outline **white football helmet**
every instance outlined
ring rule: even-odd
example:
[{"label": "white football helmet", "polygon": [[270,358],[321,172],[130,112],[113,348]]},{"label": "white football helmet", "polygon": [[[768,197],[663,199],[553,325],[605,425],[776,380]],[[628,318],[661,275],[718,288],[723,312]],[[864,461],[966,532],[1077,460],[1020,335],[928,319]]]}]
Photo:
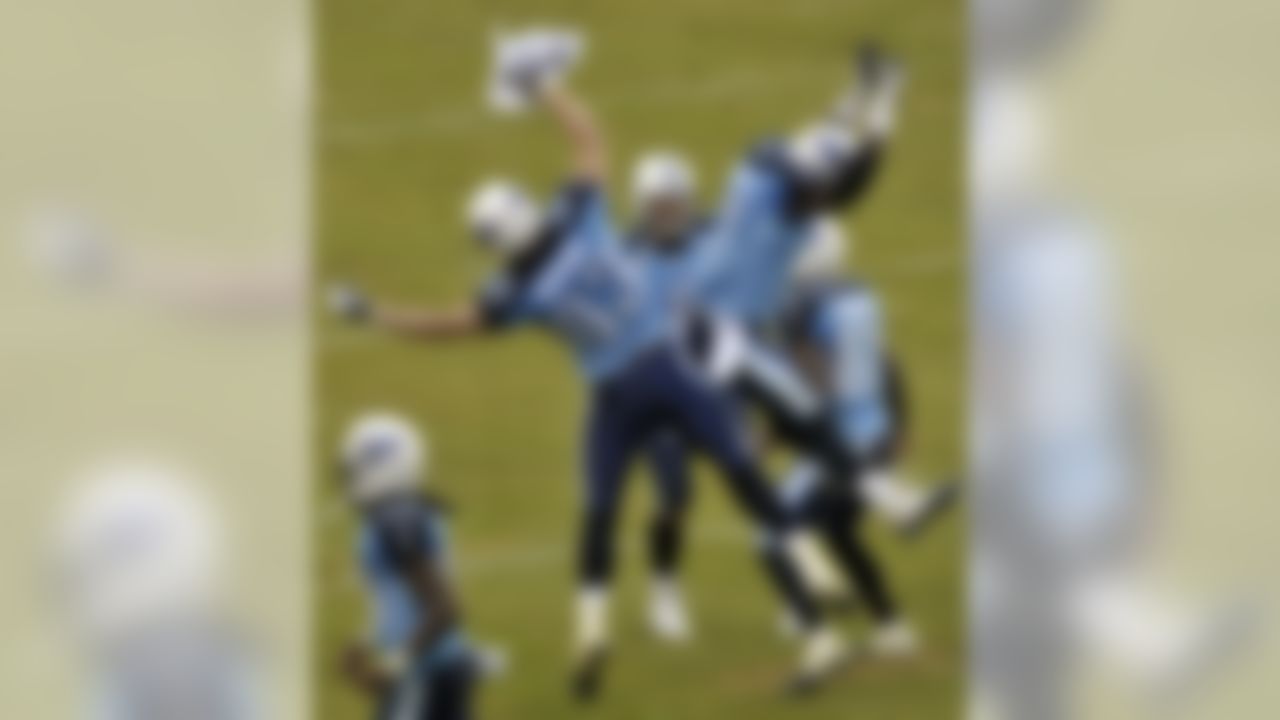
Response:
[{"label": "white football helmet", "polygon": [[850,241],[836,218],[825,217],[815,222],[792,269],[793,281],[800,283],[809,283],[828,279],[839,275],[844,269],[849,253]]},{"label": "white football helmet", "polygon": [[358,417],[350,426],[342,446],[343,479],[350,497],[359,504],[374,502],[392,495],[419,488],[426,479],[429,459],[428,449],[421,435],[409,421],[400,416],[385,412],[371,412]]},{"label": "white football helmet", "polygon": [[817,123],[800,131],[789,140],[786,149],[788,162],[792,169],[805,179],[817,182],[825,182],[831,179],[840,167],[853,153],[856,147],[855,140],[848,130],[830,123]]},{"label": "white football helmet", "polygon": [[691,201],[697,189],[697,180],[695,171],[687,159],[679,153],[667,150],[649,151],[638,160],[633,171],[632,184],[632,195],[635,206],[641,213],[657,201],[669,198]]},{"label": "white football helmet", "polygon": [[530,246],[536,239],[543,225],[543,214],[539,205],[529,193],[516,183],[501,178],[484,182],[472,195],[467,210],[467,222],[472,236],[487,249],[506,255],[517,253]]}]

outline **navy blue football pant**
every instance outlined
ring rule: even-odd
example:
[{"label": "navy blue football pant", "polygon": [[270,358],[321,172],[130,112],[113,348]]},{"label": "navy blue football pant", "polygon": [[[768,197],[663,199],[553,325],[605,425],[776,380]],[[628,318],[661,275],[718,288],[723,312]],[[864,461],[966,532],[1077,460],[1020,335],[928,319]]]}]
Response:
[{"label": "navy blue football pant", "polygon": [[850,584],[857,591],[875,620],[882,623],[897,618],[896,604],[880,560],[862,535],[863,505],[847,483],[835,483],[821,479],[821,467],[802,463],[779,489],[783,502],[793,516],[823,540],[840,566]]},{"label": "navy blue football pant", "polygon": [[766,569],[786,601],[803,621],[815,624],[819,614],[781,544],[791,523],[752,454],[746,433],[728,396],[713,387],[688,359],[671,346],[659,347],[642,356],[617,375],[597,385],[593,392],[586,431],[586,496],[579,565],[580,578],[586,585],[606,584],[612,575],[614,534],[621,488],[631,462],[662,432],[676,432],[686,443],[704,453],[720,471],[737,503],[755,522],[761,534],[760,550]]},{"label": "navy blue football pant", "polygon": [[687,443],[677,430],[659,431],[647,445],[647,458],[654,481],[657,498],[648,529],[649,552],[651,569],[657,576],[672,576],[678,571],[684,543],[684,522],[691,499],[692,489]]},{"label": "navy blue football pant", "polygon": [[[735,398],[741,411],[756,410],[764,417],[775,437],[802,454],[814,457],[826,467],[826,477],[838,482],[852,481],[862,469],[862,460],[854,449],[845,443],[835,419],[806,379],[787,356],[773,349],[762,327],[748,327],[744,332],[744,348],[730,371],[720,381]],[[700,363],[709,365],[717,347],[725,344],[733,327],[706,315],[696,315],[688,325],[686,343]]]},{"label": "navy blue football pant", "polygon": [[375,714],[376,720],[469,720],[473,717],[472,710],[475,681],[475,671],[469,660],[462,659],[440,666],[422,670],[404,680],[378,704]]}]

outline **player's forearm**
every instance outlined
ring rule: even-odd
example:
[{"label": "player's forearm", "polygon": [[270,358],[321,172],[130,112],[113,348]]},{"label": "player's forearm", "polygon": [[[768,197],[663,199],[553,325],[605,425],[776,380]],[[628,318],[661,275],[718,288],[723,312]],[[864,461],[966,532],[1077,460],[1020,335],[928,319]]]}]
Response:
[{"label": "player's forearm", "polygon": [[380,697],[394,686],[393,673],[379,665],[372,650],[363,644],[358,643],[347,647],[342,656],[341,669],[346,678],[358,689],[373,697]]},{"label": "player's forearm", "polygon": [[434,608],[427,620],[420,625],[411,642],[411,657],[419,657],[435,648],[450,630],[458,626],[460,618],[455,607],[451,606]]},{"label": "player's forearm", "polygon": [[606,170],[607,156],[603,134],[592,110],[578,97],[564,86],[553,82],[541,90],[539,96],[543,104],[565,133],[572,148],[574,171],[588,179],[602,180]]},{"label": "player's forearm", "polygon": [[379,303],[371,308],[370,321],[372,325],[401,336],[424,341],[437,341],[463,338],[477,334],[483,329],[478,313],[471,307],[461,307],[445,309],[403,308]]}]

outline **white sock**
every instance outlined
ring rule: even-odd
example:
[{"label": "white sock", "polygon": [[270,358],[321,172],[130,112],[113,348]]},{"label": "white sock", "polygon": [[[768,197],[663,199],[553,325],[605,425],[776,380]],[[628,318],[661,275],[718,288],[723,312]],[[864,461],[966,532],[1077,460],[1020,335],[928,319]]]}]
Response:
[{"label": "white sock", "polygon": [[576,607],[576,649],[580,652],[592,651],[607,645],[608,639],[609,611],[609,592],[607,587],[595,585],[586,585],[579,590]]},{"label": "white sock", "polygon": [[873,633],[872,645],[875,651],[881,654],[889,656],[903,656],[915,654],[919,643],[918,637],[913,627],[905,620],[900,618],[894,620],[878,624]]},{"label": "white sock", "polygon": [[691,633],[690,621],[685,608],[682,591],[678,579],[672,575],[655,575],[651,582],[651,593],[649,611],[649,620],[651,628],[656,635],[666,641],[679,642],[689,639]]},{"label": "white sock", "polygon": [[858,118],[864,114],[863,110],[866,103],[865,93],[857,88],[851,88],[840,95],[832,107],[829,117],[830,121],[843,127],[852,127],[856,125]]},{"label": "white sock", "polygon": [[825,626],[821,626],[806,633],[801,660],[801,672],[815,674],[826,673],[846,652],[846,645],[842,637],[834,630]]},{"label": "white sock", "polygon": [[871,138],[888,138],[896,128],[903,78],[899,76],[889,80],[886,85],[874,90],[861,87],[852,88],[839,95],[828,116],[830,121],[842,127],[864,130]]},{"label": "white sock", "polygon": [[652,577],[651,584],[651,590],[652,594],[658,597],[666,598],[673,597],[678,599],[681,594],[680,584],[678,580],[675,576],[667,574],[656,574]]},{"label": "white sock", "polygon": [[847,593],[847,586],[844,579],[811,532],[797,532],[789,539],[788,550],[790,555],[808,588],[821,597],[830,599],[844,597]]},{"label": "white sock", "polygon": [[890,86],[872,95],[868,101],[864,121],[867,132],[872,138],[886,138],[893,133],[896,126],[899,102],[900,89],[898,82],[893,82]]},{"label": "white sock", "polygon": [[859,480],[859,494],[877,511],[896,523],[908,522],[926,503],[926,494],[919,488],[900,480],[888,471],[876,471]]}]

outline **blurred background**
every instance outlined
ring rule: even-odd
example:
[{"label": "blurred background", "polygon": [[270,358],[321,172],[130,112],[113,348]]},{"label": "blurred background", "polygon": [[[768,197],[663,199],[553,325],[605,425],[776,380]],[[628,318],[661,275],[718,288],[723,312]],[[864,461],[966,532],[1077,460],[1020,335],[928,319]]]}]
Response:
[{"label": "blurred background", "polygon": [[124,697],[165,697],[166,717],[304,717],[307,713],[308,556],[303,529],[310,514],[306,454],[309,361],[301,293],[307,273],[308,37],[305,2],[189,2],[56,0],[38,3],[7,3],[0,11],[0,91],[5,109],[0,154],[0,435],[4,647],[0,652],[0,714],[9,717],[141,717],[125,711]]},{"label": "blurred background", "polygon": [[975,486],[970,582],[971,696],[978,717],[1258,717],[1275,706],[1276,645],[1271,621],[1277,581],[1273,562],[1275,486],[1269,481],[1274,430],[1277,295],[1274,277],[1276,220],[1271,209],[1280,154],[1274,131],[1280,100],[1269,77],[1275,53],[1262,28],[1275,21],[1275,6],[1245,1],[1214,4],[1040,0],[981,0],[971,5],[969,105],[972,381],[970,439]]}]

